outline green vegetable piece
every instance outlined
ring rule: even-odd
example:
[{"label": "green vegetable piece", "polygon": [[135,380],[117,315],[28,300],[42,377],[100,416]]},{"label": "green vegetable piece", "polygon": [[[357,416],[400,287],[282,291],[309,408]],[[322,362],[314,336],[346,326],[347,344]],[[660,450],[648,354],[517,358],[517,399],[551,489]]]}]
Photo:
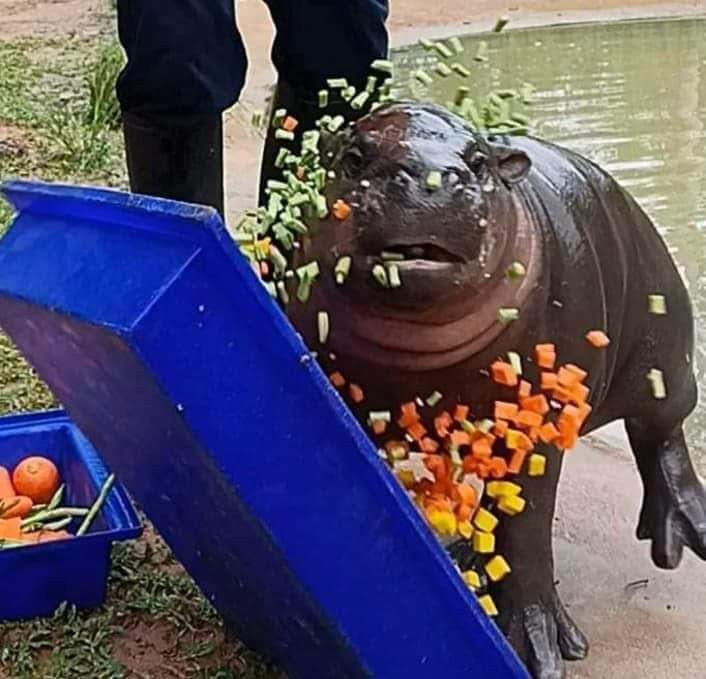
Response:
[{"label": "green vegetable piece", "polygon": [[661,315],[666,315],[667,313],[666,301],[664,296],[660,294],[652,294],[648,296],[648,306],[650,314]]},{"label": "green vegetable piece", "polygon": [[476,432],[477,430],[474,424],[467,420],[462,420],[461,425],[462,429],[467,433],[472,434]]},{"label": "green vegetable piece", "polygon": [[337,262],[334,269],[334,273],[337,284],[341,285],[344,283],[350,272],[352,264],[352,258],[349,256],[342,256]]},{"label": "green vegetable piece", "polygon": [[471,73],[469,69],[457,62],[455,62],[451,65],[451,69],[459,75],[463,77],[470,77]]},{"label": "green vegetable piece", "polygon": [[435,42],[433,47],[438,53],[441,57],[447,59],[452,57],[453,53],[451,49],[441,42]]},{"label": "green vegetable piece", "polygon": [[334,89],[344,89],[348,87],[348,82],[346,78],[332,78],[327,80],[327,84],[329,88]]},{"label": "green vegetable piece", "polygon": [[434,66],[434,70],[442,77],[447,77],[451,75],[453,71],[447,64],[443,62],[439,62]]},{"label": "green vegetable piece", "polygon": [[318,335],[320,344],[325,344],[328,338],[330,330],[330,321],[328,313],[325,311],[320,311],[317,315]]},{"label": "green vegetable piece", "polygon": [[43,530],[54,531],[58,531],[64,529],[70,525],[73,521],[73,517],[67,517],[65,518],[51,523],[47,523],[42,526]]},{"label": "green vegetable piece", "polygon": [[488,46],[486,41],[480,41],[478,49],[476,55],[474,56],[474,60],[480,62],[484,62],[488,60],[487,53]]},{"label": "green vegetable piece", "polygon": [[464,47],[459,37],[453,37],[448,41],[452,49],[456,54],[460,54],[464,52]]},{"label": "green vegetable piece", "polygon": [[355,95],[356,91],[355,86],[350,86],[341,91],[341,97],[346,101],[351,101]]},{"label": "green vegetable piece", "polygon": [[384,266],[377,264],[373,266],[371,273],[373,277],[379,285],[385,288],[389,288],[389,282],[388,278],[387,271]]},{"label": "green vegetable piece", "polygon": [[487,434],[491,431],[495,424],[493,420],[488,419],[484,419],[476,423],[476,428],[482,432]]},{"label": "green vegetable piece", "polygon": [[320,108],[325,109],[329,104],[329,93],[327,89],[323,89],[318,92],[318,103]]},{"label": "green vegetable piece", "polygon": [[359,110],[363,108],[368,101],[370,93],[366,91],[363,91],[353,98],[351,102],[351,108],[355,110]]},{"label": "green vegetable piece", "polygon": [[493,28],[493,32],[498,33],[502,31],[509,22],[509,18],[505,16],[502,16],[497,19],[495,26]]},{"label": "green vegetable piece", "polygon": [[278,192],[285,191],[289,188],[287,183],[277,180],[271,179],[266,182],[266,188],[273,192]]},{"label": "green vegetable piece", "polygon": [[268,293],[273,299],[277,299],[277,295],[275,283],[270,281],[262,281],[263,286],[264,286]]},{"label": "green vegetable piece", "polygon": [[519,310],[515,308],[502,308],[498,310],[497,318],[500,322],[506,324],[515,321],[519,319]]},{"label": "green vegetable piece", "polygon": [[285,148],[281,148],[279,151],[275,161],[275,165],[278,169],[282,169],[285,165],[286,161],[290,154],[289,150]]},{"label": "green vegetable piece", "polygon": [[515,352],[508,352],[508,358],[509,362],[512,367],[517,375],[523,375],[523,370],[522,361],[520,355]]},{"label": "green vegetable piece", "polygon": [[369,94],[373,94],[376,88],[378,81],[378,77],[370,75],[367,80],[365,91],[369,93]]},{"label": "green vegetable piece", "polygon": [[387,272],[388,276],[389,284],[391,288],[398,288],[402,286],[402,281],[400,277],[399,268],[396,264],[392,264],[388,266]]},{"label": "green vegetable piece", "polygon": [[294,238],[291,232],[281,223],[277,223],[272,227],[272,231],[275,238],[287,251],[291,251],[294,246]]},{"label": "green vegetable piece", "polygon": [[286,305],[290,303],[290,298],[287,290],[284,281],[278,281],[276,285],[278,296],[282,304]]},{"label": "green vegetable piece", "polygon": [[390,423],[392,419],[392,415],[390,411],[370,411],[368,419],[369,423],[380,422],[378,421]]},{"label": "green vegetable piece", "polygon": [[282,129],[277,129],[275,132],[275,139],[283,141],[293,141],[295,137],[293,132]]},{"label": "green vegetable piece", "polygon": [[371,69],[391,75],[393,75],[394,71],[394,65],[392,61],[383,59],[378,59],[373,61],[371,65]]},{"label": "green vegetable piece", "polygon": [[329,212],[325,196],[321,195],[317,195],[316,200],[316,214],[319,219],[324,219],[328,216]]},{"label": "green vegetable piece", "polygon": [[333,133],[337,132],[343,125],[345,123],[345,119],[343,115],[339,115],[332,118],[331,122],[328,127],[329,131]]},{"label": "green vegetable piece", "polygon": [[426,404],[430,407],[435,407],[442,400],[443,396],[439,391],[435,391],[426,398]]},{"label": "green vegetable piece", "polygon": [[434,49],[434,41],[431,40],[426,38],[419,39],[419,43],[424,49],[429,50]]},{"label": "green vegetable piece", "polygon": [[427,188],[433,191],[439,189],[442,185],[442,173],[435,170],[428,173],[426,180],[426,184]]},{"label": "green vegetable piece", "polygon": [[653,397],[658,400],[662,400],[667,397],[667,393],[662,371],[658,369],[651,369],[648,374],[648,380],[650,381],[652,390]]},{"label": "green vegetable piece", "polygon": [[277,247],[271,244],[268,251],[268,256],[273,265],[276,274],[283,275],[287,268],[287,260]]},{"label": "green vegetable piece", "polygon": [[382,251],[379,256],[385,261],[404,261],[404,255],[398,253],[387,251]]},{"label": "green vegetable piece", "polygon": [[460,107],[465,99],[469,96],[470,92],[470,88],[466,86],[462,86],[457,89],[454,101],[455,107]]},{"label": "green vegetable piece", "polygon": [[413,72],[413,77],[421,83],[427,86],[433,85],[433,78],[427,73],[423,69],[418,69]]},{"label": "green vegetable piece", "polygon": [[273,128],[280,128],[285,119],[287,115],[287,110],[283,108],[275,111],[273,116],[272,123]]},{"label": "green vegetable piece", "polygon": [[518,261],[514,261],[508,268],[506,274],[508,278],[512,279],[523,278],[526,274],[526,269],[524,265]]}]

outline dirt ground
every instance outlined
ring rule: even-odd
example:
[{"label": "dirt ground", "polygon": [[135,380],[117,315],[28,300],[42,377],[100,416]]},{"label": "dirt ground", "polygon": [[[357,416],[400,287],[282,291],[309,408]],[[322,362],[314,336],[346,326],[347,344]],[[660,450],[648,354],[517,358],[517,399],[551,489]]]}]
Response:
[{"label": "dirt ground", "polygon": [[[706,663],[706,605],[702,594],[706,589],[706,567],[690,556],[677,572],[659,572],[650,564],[647,546],[635,542],[633,534],[641,493],[635,469],[621,434],[614,428],[586,442],[570,456],[560,498],[556,530],[557,574],[565,601],[594,644],[589,660],[571,667],[572,679],[601,679],[617,672],[625,679],[649,676],[701,677]],[[589,20],[706,14],[706,2],[655,2],[639,0],[489,0],[479,4],[457,0],[438,0],[431,11],[426,0],[392,0],[391,32],[393,45],[400,45],[425,35],[440,36],[489,29],[500,14],[509,15],[513,27]],[[239,104],[226,115],[228,215],[234,216],[254,204],[261,140],[256,130],[248,123],[252,112],[262,109],[275,75],[267,58],[273,33],[265,6],[260,0],[239,0],[238,5],[239,23],[248,47],[250,66],[247,85]],[[0,40],[42,37],[88,36],[99,32],[109,14],[108,0],[0,0]],[[160,650],[167,641],[152,636],[152,627],[140,626],[130,630],[122,655],[144,655],[142,662],[146,675],[159,676]],[[23,146],[18,131],[0,127],[0,151],[14,153]]]}]

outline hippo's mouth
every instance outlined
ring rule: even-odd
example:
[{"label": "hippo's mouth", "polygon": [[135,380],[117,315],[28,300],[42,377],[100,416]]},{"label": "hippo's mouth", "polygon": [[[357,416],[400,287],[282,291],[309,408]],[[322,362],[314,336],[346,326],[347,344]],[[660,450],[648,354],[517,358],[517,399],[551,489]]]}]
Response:
[{"label": "hippo's mouth", "polygon": [[381,260],[390,260],[397,263],[401,267],[407,267],[417,265],[459,264],[464,262],[463,258],[435,243],[419,243],[417,244],[393,244],[388,246],[381,250],[378,256]]}]

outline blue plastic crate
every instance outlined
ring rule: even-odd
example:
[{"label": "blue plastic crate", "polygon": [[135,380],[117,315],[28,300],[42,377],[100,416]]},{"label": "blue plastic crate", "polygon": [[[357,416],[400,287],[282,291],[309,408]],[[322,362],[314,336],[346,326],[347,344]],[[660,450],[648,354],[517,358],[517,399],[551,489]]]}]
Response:
[{"label": "blue plastic crate", "polygon": [[283,665],[293,678],[309,679],[465,677],[522,678],[529,676],[494,624],[487,618],[411,502],[378,456],[370,441],[238,251],[214,210],[112,191],[12,182],[3,189],[19,213],[0,245],[0,323],[46,381],[76,423],[124,483],[227,624],[246,643]]},{"label": "blue plastic crate", "polygon": [[[15,621],[50,615],[65,601],[80,608],[92,608],[104,603],[110,560],[111,543],[137,537],[141,532],[140,522],[124,489],[116,484],[108,496],[104,507],[87,535],[67,540],[0,551],[0,621]],[[33,454],[47,457],[56,464],[66,486],[65,505],[70,506],[91,506],[108,473],[94,448],[63,412],[50,412],[0,418],[0,464],[11,470],[23,458]]]}]

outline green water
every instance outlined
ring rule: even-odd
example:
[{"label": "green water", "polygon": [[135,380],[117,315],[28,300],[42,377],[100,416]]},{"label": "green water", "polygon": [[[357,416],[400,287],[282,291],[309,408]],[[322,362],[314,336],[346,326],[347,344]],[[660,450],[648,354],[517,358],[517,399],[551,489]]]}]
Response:
[{"label": "green water", "polygon": [[[535,86],[534,104],[526,110],[533,122],[531,133],[575,150],[598,162],[632,193],[658,226],[687,280],[694,305],[697,330],[696,363],[697,377],[702,392],[699,406],[686,425],[692,452],[702,472],[706,472],[706,386],[703,380],[706,363],[706,173],[706,19],[602,24],[520,31],[464,40],[465,50],[460,60],[474,73],[469,84],[482,95],[495,88],[519,88],[527,81]],[[435,101],[449,101],[461,81],[458,77],[443,79],[437,77],[430,94]],[[429,56],[418,46],[401,52],[402,80],[408,70],[429,62]],[[489,61],[481,64],[473,60],[481,40],[487,41]]]}]

